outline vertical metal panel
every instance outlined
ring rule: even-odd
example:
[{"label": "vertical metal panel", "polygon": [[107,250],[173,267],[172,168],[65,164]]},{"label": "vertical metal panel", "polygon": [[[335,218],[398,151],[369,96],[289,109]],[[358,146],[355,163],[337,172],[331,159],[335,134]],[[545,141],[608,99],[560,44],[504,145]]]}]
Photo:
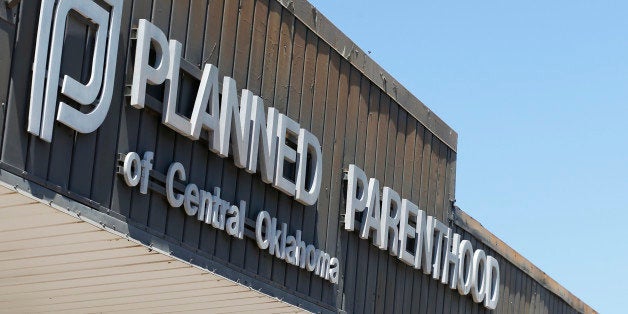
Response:
[{"label": "vertical metal panel", "polygon": [[12,12],[7,3],[3,3],[2,7],[1,5],[0,8],[0,21],[6,22],[9,23],[13,20]]},{"label": "vertical metal panel", "polygon": [[[368,260],[368,263],[358,263],[358,271],[361,275],[357,277],[356,286],[361,286],[364,292],[359,292],[356,298],[356,312],[364,312],[369,313],[373,312],[376,296],[375,290],[376,284],[376,276],[378,269],[378,249],[373,246],[371,240],[360,240],[359,252],[360,260]],[[380,99],[379,88],[370,83],[368,105],[368,115],[367,122],[365,155],[364,162],[364,170],[368,177],[374,177],[376,166],[376,153],[378,146],[378,136],[380,132],[379,125]]]},{"label": "vertical metal panel", "polygon": [[[426,184],[422,179],[423,170],[424,148],[425,143],[424,138],[426,133],[424,127],[417,122],[415,122],[417,130],[416,133],[413,163],[413,167],[414,171],[412,177],[412,185],[411,198],[417,205],[421,206],[423,197],[421,193],[422,189],[422,186]],[[422,270],[413,271],[412,278],[413,276],[413,287],[412,285],[413,296],[411,306],[411,312],[416,313],[419,311],[422,303],[421,299],[423,292],[423,281],[425,277],[422,272]],[[425,210],[424,206],[419,209]]]},{"label": "vertical metal panel", "polygon": [[[53,133],[53,141],[50,146],[50,154],[48,158],[48,181],[65,189],[69,189],[70,169],[72,163],[67,160],[73,160],[73,152],[76,132],[66,127],[56,124]],[[83,63],[76,60],[83,61],[85,53],[85,46],[87,35],[87,28],[77,19],[75,14],[69,14],[66,26],[63,53],[61,59],[61,76],[66,75],[77,78],[81,78]],[[36,155],[42,156],[44,155],[34,151]],[[47,162],[42,160],[41,163]]]},{"label": "vertical metal panel", "polygon": [[[364,261],[368,260],[368,241],[360,240],[354,233],[350,234],[343,231],[342,235],[346,235],[347,247],[345,257],[346,261],[345,274],[345,294],[344,309],[348,312],[364,312],[363,307],[366,284],[367,269],[367,265]],[[353,105],[356,106],[358,112],[355,119],[357,124],[355,150],[355,163],[363,167],[365,166],[365,152],[367,143],[367,121],[369,110],[370,82],[363,76],[361,76],[358,101]]]},{"label": "vertical metal panel", "polygon": [[[212,0],[207,2],[205,29],[203,47],[203,62],[219,66],[218,60],[221,40],[221,27],[223,16],[224,0]],[[206,143],[203,143],[202,147],[206,157],[206,165],[205,182],[204,186],[212,191],[214,187],[221,187],[222,177],[223,159],[212,153],[208,153]],[[205,226],[201,226],[199,244],[198,248],[209,255],[213,255],[215,248],[215,240],[218,232],[213,228]]]},{"label": "vertical metal panel", "polygon": [[538,299],[538,283],[535,281],[533,281],[532,284],[532,292],[529,310],[528,313],[532,314],[537,313],[536,309],[538,306],[537,307]]},{"label": "vertical metal panel", "polygon": [[[322,145],[324,140],[324,131],[328,121],[325,116],[327,112],[328,105],[326,101],[327,97],[327,90],[328,78],[330,75],[330,62],[329,47],[324,41],[316,41],[317,48],[316,69],[316,77],[314,81],[311,109],[310,131],[317,137]],[[318,210],[320,204],[320,200],[319,203],[307,208],[305,215],[307,222],[303,231],[308,232],[311,236],[310,240],[317,246],[321,247],[320,236],[318,226],[321,222]],[[308,291],[309,295],[313,295],[320,300],[322,294],[322,281],[315,281],[308,282],[299,280],[299,291],[302,292]],[[311,60],[307,58],[309,50],[310,40],[317,37],[308,31],[308,47],[306,50],[306,70],[308,64]],[[307,80],[304,77],[304,84]],[[304,90],[308,87],[304,85]],[[338,74],[336,70],[336,79]],[[323,161],[325,157],[323,153]]]},{"label": "vertical metal panel", "polygon": [[1,153],[3,145],[2,145],[6,113],[8,100],[7,98],[9,90],[9,82],[13,57],[15,30],[15,25],[3,19],[0,19],[0,153]]},{"label": "vertical metal panel", "polygon": [[[356,294],[356,312],[362,312],[373,313],[378,297],[377,284],[378,286],[379,260],[380,250],[372,244],[373,242],[371,238],[364,240],[358,240],[359,244],[358,261],[363,261],[367,259],[368,263],[358,262],[357,269]],[[380,101],[380,92],[378,88],[372,84],[369,84],[368,115],[365,134],[366,138],[365,156],[363,165],[364,170],[368,177],[375,177],[376,172],[380,167],[377,156],[374,152],[385,145],[385,142],[377,142],[382,135],[387,133],[386,129],[380,129],[380,113],[382,109],[388,112],[388,106],[384,106]]]},{"label": "vertical metal panel", "polygon": [[[447,152],[448,148],[441,142],[439,146],[438,155],[438,170],[435,200],[436,200],[435,209],[435,217],[446,224],[447,220],[447,211],[445,208],[445,191],[447,186],[446,181],[447,177],[446,174]],[[443,306],[445,294],[449,292],[444,290],[448,288],[444,284],[440,284],[439,280],[435,280],[437,285],[436,304],[436,313],[441,313],[443,310]],[[441,257],[441,265],[438,267],[442,267],[443,259]]]},{"label": "vertical metal panel", "polygon": [[449,204],[446,197],[447,193],[448,181],[447,171],[448,153],[448,147],[441,142],[440,148],[438,152],[438,157],[439,161],[438,168],[438,180],[436,196],[436,216],[440,221],[444,222],[448,221],[449,208],[447,207]]},{"label": "vertical metal panel", "polygon": [[[391,106],[389,97],[385,95],[380,95],[380,110],[378,134],[376,161],[375,175],[380,181],[380,187],[386,184],[385,177],[387,165],[389,131],[390,123],[389,125]],[[387,269],[387,258],[388,253],[376,249],[376,254],[378,260],[377,265],[378,265],[377,272],[373,272],[376,281],[374,285],[375,295],[373,299],[374,303],[374,312],[380,313],[384,310],[385,286],[385,276]]]},{"label": "vertical metal panel", "polygon": [[[235,46],[238,18],[238,1],[225,1],[222,16],[222,22],[220,40],[220,46],[218,60],[219,77],[226,76],[233,77],[233,73],[235,56]],[[221,187],[221,198],[231,201],[235,201],[235,197],[237,180],[237,169],[231,161],[227,161],[222,163],[222,181],[219,186]],[[229,247],[232,241],[231,237],[224,232],[217,232],[215,235],[215,243],[214,256],[223,261],[228,261],[230,253]],[[238,85],[238,90],[242,87]]]},{"label": "vertical metal panel", "polygon": [[[5,121],[3,146],[1,158],[3,162],[20,169],[26,169],[26,160],[28,140],[28,136],[25,127],[27,120],[27,104],[29,97],[31,74],[30,69],[32,61],[30,57],[16,58],[13,62],[11,69],[11,81],[9,90]],[[34,1],[24,1],[19,6],[18,25],[15,40],[15,46],[14,50],[16,55],[25,56],[32,56],[35,41],[39,4]]]},{"label": "vertical metal panel", "polygon": [[548,295],[547,298],[548,300],[547,305],[547,309],[548,313],[556,314],[555,308],[555,304],[556,298],[553,297],[555,296],[548,291]]},{"label": "vertical metal panel", "polygon": [[265,43],[264,56],[263,76],[262,79],[261,96],[264,100],[266,104],[270,106],[274,99],[275,84],[277,69],[277,59],[279,47],[279,32],[281,24],[281,13],[282,9],[280,4],[275,1],[270,1],[269,6],[268,18]]},{"label": "vertical metal panel", "polygon": [[[276,72],[276,76],[273,101],[268,105],[275,107],[279,113],[287,114],[288,88],[289,83],[293,48],[294,24],[295,18],[288,10],[281,8],[281,21],[279,29],[279,45]],[[289,224],[290,212],[290,208],[292,204],[292,198],[285,194],[274,191],[270,193],[277,193],[277,205],[275,209],[271,211],[271,216],[276,217],[279,222],[284,222]],[[287,266],[285,261],[273,258],[272,280],[281,284],[285,284]]]},{"label": "vertical metal panel", "polygon": [[[156,123],[149,124],[144,120],[148,120],[148,112],[137,110],[126,104],[126,98],[118,107],[114,106],[114,110],[118,108],[119,118],[117,144],[117,153],[124,153],[141,149],[154,151],[154,144],[150,145],[146,142],[154,142],[156,137],[155,135]],[[133,220],[141,223],[146,227],[148,216],[148,199],[139,195],[138,191],[129,189],[121,178],[116,175],[113,179],[113,183],[111,195],[110,208],[113,212],[123,215],[129,215]],[[129,3],[125,3],[125,17],[129,18],[126,14],[130,14],[130,21],[125,19],[127,28],[123,28],[123,35],[121,39],[127,38],[127,40],[120,46],[126,48],[126,59],[118,64],[117,72],[119,71],[122,63],[127,84],[133,72],[133,56],[134,44],[128,44],[128,28],[131,27],[137,27],[137,21],[142,18],[151,20],[151,12],[152,0],[136,0],[132,2],[131,14],[127,13],[129,10]],[[144,143],[138,148],[138,142]],[[139,131],[140,127],[144,128],[141,133]],[[146,115],[145,119],[141,120]]]},{"label": "vertical metal panel", "polygon": [[[386,266],[380,273],[383,276],[382,283],[384,290],[382,291],[384,311],[392,311],[394,304],[395,276],[396,276],[396,259],[390,255],[390,251],[385,250],[383,256]],[[390,104],[388,136],[387,142],[386,155],[387,163],[395,162],[397,155],[397,141],[398,133],[403,131],[399,122],[399,108],[391,99]],[[392,188],[396,191],[400,191],[395,186],[400,178],[397,178],[395,169],[396,167],[389,164],[386,169],[383,183],[384,185]],[[389,240],[385,240],[391,245],[393,241]],[[382,261],[380,258],[380,264]],[[389,234],[389,239],[391,238]]]},{"label": "vertical metal panel", "polygon": [[[255,4],[252,31],[252,37],[247,85],[248,89],[257,95],[261,95],[261,79],[263,75],[264,53],[266,33],[268,18],[268,3],[264,1],[257,1]],[[264,210],[264,193],[266,186],[261,180],[252,180],[251,197],[248,207],[247,216],[253,220],[259,211]],[[254,241],[247,241],[244,269],[258,274],[258,267],[260,260],[260,254],[265,254],[260,251]]]},{"label": "vertical metal panel", "polygon": [[[330,51],[329,58],[329,75],[327,81],[324,118],[324,125],[323,136],[319,139],[322,145],[323,169],[331,169],[333,150],[332,151],[335,138],[334,132],[336,127],[336,111],[338,104],[338,84],[340,76],[340,56],[329,49],[324,45],[326,51]],[[327,228],[329,213],[331,178],[331,171],[323,170],[321,186],[321,190],[316,210],[318,214],[318,218],[316,222],[316,231],[317,237],[315,242],[318,247],[322,247],[329,248],[326,246],[327,238]],[[323,290],[322,283],[313,281],[310,294],[315,298],[322,299],[323,295]]]},{"label": "vertical metal panel", "polygon": [[[116,180],[115,178],[116,148],[122,129],[120,128],[121,122],[121,113],[125,104],[124,97],[124,79],[126,72],[128,61],[127,63],[130,48],[128,43],[129,39],[129,34],[126,30],[130,28],[133,1],[124,1],[122,13],[121,28],[122,32],[119,36],[119,48],[117,54],[116,82],[120,82],[120,84],[115,84],[113,92],[113,100],[109,112],[97,134],[97,141],[95,151],[91,185],[91,199],[96,202],[108,208],[112,208],[111,200]],[[113,152],[113,154],[108,154],[105,152]]]},{"label": "vertical metal panel", "polygon": [[[452,187],[455,183],[454,172],[452,171],[452,159],[455,152],[444,145],[446,158],[445,164],[444,183],[444,196],[442,200],[443,220],[441,220],[450,226],[448,227],[453,227],[452,218],[453,211],[452,192]],[[458,304],[459,295],[456,289],[452,290],[447,286],[444,286],[445,296],[443,300],[444,306],[444,312],[450,312],[452,307],[452,303]],[[455,232],[455,228],[452,228],[452,232]],[[448,280],[452,281],[451,276]]]},{"label": "vertical metal panel", "polygon": [[537,300],[537,306],[535,312],[535,313],[542,314],[546,313],[546,307],[545,303],[546,289],[543,287],[539,285]]},{"label": "vertical metal panel", "polygon": [[[427,196],[427,205],[426,209],[428,214],[438,218],[436,210],[436,196],[438,189],[438,167],[440,162],[439,158],[439,151],[441,143],[436,137],[432,136],[431,138],[429,170]],[[436,301],[438,292],[440,285],[436,280],[430,279],[427,282],[427,313],[434,313],[437,309]]]},{"label": "vertical metal panel", "polygon": [[[85,135],[74,134],[74,144],[69,176],[68,189],[82,196],[87,197],[91,196],[91,180],[93,172],[94,160],[96,150],[97,132],[93,132]],[[96,28],[85,25],[79,25],[85,34],[81,73],[77,77],[83,82],[88,82],[91,70],[91,66],[94,50],[94,46],[93,42],[96,30]],[[72,59],[74,61],[79,59]]]},{"label": "vertical metal panel", "polygon": [[500,266],[500,292],[499,301],[496,310],[505,313],[508,309],[508,291],[507,291],[509,284],[508,285],[509,273],[509,269],[508,264],[504,263],[504,259],[500,258],[499,260]]},{"label": "vertical metal panel", "polygon": [[295,19],[293,15],[288,10],[281,8],[281,22],[279,30],[278,51],[278,56],[276,70],[275,88],[273,102],[269,104],[276,108],[280,112],[286,114],[287,112],[287,103],[288,91],[290,80],[291,60],[292,56]]},{"label": "vertical metal panel", "polygon": [[513,265],[509,263],[510,272],[509,287],[508,305],[509,311],[514,312],[517,308],[518,310],[517,303],[518,290],[517,286],[520,279],[519,274],[519,269]]},{"label": "vertical metal panel", "polygon": [[[295,75],[301,75],[301,85],[299,94],[290,95],[290,100],[289,111],[297,105],[299,113],[295,112],[302,127],[312,131],[312,117],[314,104],[314,88],[315,80],[319,79],[323,82],[326,82],[327,68],[327,63],[318,68],[319,62],[317,58],[318,48],[318,37],[304,26],[303,28],[305,39],[305,47],[303,67],[303,71]],[[295,221],[295,217],[297,218],[296,223],[300,223],[300,228],[309,243],[315,243],[315,227],[314,223],[316,220],[316,205],[302,206],[302,212],[295,211],[291,221]],[[311,273],[299,268],[296,290],[305,294],[309,293],[310,282],[323,280]],[[320,61],[328,61],[324,56]],[[321,134],[312,133],[318,138]],[[296,37],[301,33],[297,30]],[[299,31],[301,23],[298,23],[298,29]]]},{"label": "vertical metal panel", "polygon": [[524,276],[525,280],[525,285],[523,288],[524,293],[523,300],[524,304],[522,310],[523,313],[529,313],[531,306],[530,308],[531,302],[531,298],[533,297],[532,290],[532,281],[529,276]]},{"label": "vertical metal panel", "polygon": [[[341,182],[342,178],[343,155],[345,142],[344,141],[345,136],[348,106],[348,100],[351,78],[351,69],[350,64],[343,59],[340,60],[340,74],[338,86],[338,107],[337,107],[333,149],[333,155],[329,155],[325,158],[331,158],[332,162],[331,168],[327,171],[331,172],[331,181],[329,202],[327,210],[328,211],[327,228],[326,232],[327,236],[325,247],[327,252],[340,256],[338,241],[339,223],[339,207],[340,203],[342,186]],[[340,304],[338,290],[342,291],[342,286],[340,283],[337,288],[329,285],[323,285],[323,301],[330,304]]]},{"label": "vertical metal panel", "polygon": [[[349,235],[344,229],[341,222],[339,229],[339,233],[340,243],[338,248],[342,253],[338,256],[343,260],[341,270],[344,275],[340,278],[338,290],[343,292],[338,293],[338,304],[342,306],[346,311],[351,312],[353,307],[353,297],[355,293],[355,274],[354,269],[356,262],[356,251],[357,247],[355,242],[354,234]],[[346,112],[347,116],[345,129],[343,160],[342,167],[343,171],[348,169],[349,165],[356,163],[357,154],[356,150],[357,144],[356,145],[357,135],[360,92],[361,84],[360,85],[361,75],[358,71],[352,69],[350,74],[349,83],[349,92]],[[338,211],[342,211],[345,201],[344,190],[342,190],[341,202],[337,205]]]},{"label": "vertical metal panel", "polygon": [[501,288],[499,296],[499,301],[498,308],[500,312],[504,313],[508,313],[508,297],[510,294],[510,264],[506,262],[503,259],[499,261],[502,262],[499,266],[499,270],[501,277]]},{"label": "vertical metal panel", "polygon": [[559,304],[560,306],[559,298],[557,298],[555,294],[552,293],[551,300],[551,309],[550,313],[560,313]]},{"label": "vertical metal panel", "polygon": [[[239,84],[238,88],[248,88],[249,55],[251,46],[252,25],[255,2],[250,1],[241,1],[238,13],[237,31],[235,47],[233,78]],[[247,206],[251,206],[251,201],[252,175],[241,169],[238,169],[236,191],[234,200],[242,200],[246,202]],[[244,267],[247,243],[252,241],[249,239],[242,241],[232,240],[231,242],[229,258],[230,262],[235,265],[242,268]]]},{"label": "vertical metal panel", "polygon": [[250,54],[252,43],[252,31],[255,6],[255,2],[251,1],[241,0],[239,5],[238,14],[237,34],[236,37],[235,52],[233,78],[239,83],[248,85],[247,77],[251,67],[249,63],[250,61]]},{"label": "vertical metal panel", "polygon": [[[405,169],[409,166],[405,162],[405,147],[408,140],[406,135],[407,131],[407,114],[405,110],[401,108],[399,108],[397,120],[397,134],[395,151],[393,183],[393,189],[399,193],[402,198],[407,197],[403,192],[403,176]],[[406,278],[405,273],[407,266],[396,257],[391,257],[392,262],[393,260],[394,269],[389,270],[388,282],[392,281],[394,284],[392,288],[392,306],[387,309],[401,314],[403,302],[405,282]]]},{"label": "vertical metal panel", "polygon": [[[301,92],[299,120],[302,127],[310,130],[318,139],[322,139],[322,118],[316,118],[313,121],[313,116],[324,112],[324,87],[320,91],[315,90],[315,86],[325,86],[327,80],[328,56],[325,52],[324,47],[319,50],[319,46],[318,37],[312,32],[307,29],[307,33],[304,66]],[[317,216],[316,209],[316,204],[303,208],[302,227],[303,234],[307,236],[307,241],[314,244],[316,237],[315,233],[316,227],[314,223]],[[313,274],[300,269],[298,280],[297,291],[308,295],[310,291],[310,283],[317,278]],[[321,125],[317,130],[314,125]],[[317,112],[315,108],[321,108]]]},{"label": "vertical metal panel", "polygon": [[[192,0],[190,3],[190,11],[187,24],[187,46],[185,50],[185,59],[194,65],[198,65],[200,69],[203,69],[203,58],[204,32],[207,21],[207,0]],[[189,181],[196,184],[202,189],[211,191],[212,187],[205,186],[205,175],[207,172],[207,143],[196,141],[191,144],[190,150]],[[185,245],[194,249],[198,249],[202,224],[198,223],[195,217],[186,216],[184,223],[182,240]],[[193,101],[190,98],[189,102]]]},{"label": "vertical metal panel", "polygon": [[544,287],[542,296],[541,313],[543,314],[547,314],[551,313],[550,310],[551,293],[546,289]]},{"label": "vertical metal panel", "polygon": [[513,267],[511,264],[510,271],[510,293],[508,297],[508,309],[509,311],[514,313],[514,312],[517,308],[516,302],[518,290],[517,292],[517,284],[519,280],[519,277],[517,271],[517,267]]},{"label": "vertical metal panel", "polygon": [[[433,135],[426,129],[424,129],[423,146],[421,172],[420,182],[421,182],[420,188],[421,188],[419,195],[419,208],[423,209],[428,216],[430,213],[428,206],[428,195],[430,179],[430,167],[432,156],[432,141]],[[422,294],[421,299],[427,299],[427,288],[428,282],[423,282],[422,289]],[[423,311],[426,309],[422,307]]]},{"label": "vertical metal panel", "polygon": [[[182,56],[186,58],[189,50],[195,46],[187,39],[189,38],[193,40],[197,38],[191,38],[188,28],[190,19],[190,0],[182,0],[172,2],[172,12],[170,18],[170,34],[168,38],[178,40],[182,45]],[[167,130],[163,135],[169,134],[165,138],[168,143],[173,143],[173,146],[167,145],[165,149],[173,148],[172,152],[167,153],[163,151],[164,157],[172,156],[169,162],[177,161],[182,164],[188,175],[190,174],[192,143],[189,139],[161,125],[160,134],[162,130]],[[166,217],[165,234],[179,242],[183,240],[183,236],[185,224],[186,216],[185,212],[181,210],[172,210],[168,208]],[[179,92],[177,102],[177,110],[181,113],[185,115],[191,114],[195,96],[198,89],[195,83],[182,79],[179,83]],[[159,152],[163,146],[161,136],[157,144]],[[158,155],[162,154],[157,152]]]},{"label": "vertical metal panel", "polygon": [[440,218],[437,211],[437,199],[439,172],[439,166],[441,162],[439,155],[441,143],[438,139],[432,136],[430,155],[429,176],[427,196],[427,212],[436,218]]},{"label": "vertical metal panel", "polygon": [[514,308],[518,310],[524,307],[522,300],[521,302],[522,294],[522,285],[524,284],[523,279],[524,281],[524,276],[523,272],[519,269],[515,267],[516,269],[516,280],[514,288],[515,290],[515,294],[513,302],[514,306]]},{"label": "vertical metal panel", "polygon": [[542,291],[544,289],[540,284],[536,284],[536,282],[535,281],[535,286],[536,290],[534,304],[534,313],[536,314],[541,313]]},{"label": "vertical metal panel", "polygon": [[[154,169],[162,173],[166,172],[173,159],[174,144],[175,136],[173,131],[165,127],[159,123],[156,123],[156,134],[155,138],[156,142],[155,147]],[[166,229],[168,210],[168,206],[163,200],[162,196],[152,192],[148,218],[147,227],[154,231],[158,236],[163,237],[166,233]],[[174,23],[173,12],[173,2],[164,0],[154,0],[152,8],[152,21],[157,26],[169,37],[177,33],[173,32],[172,23]],[[149,113],[144,109],[141,115],[145,116]],[[158,115],[150,118],[161,119]],[[140,132],[144,131],[143,126]]]},{"label": "vertical metal panel", "polygon": [[[461,304],[466,297],[459,294],[457,290],[452,290],[452,296],[450,302],[450,312],[453,313],[458,313],[463,312],[464,308]],[[463,230],[459,230],[456,228],[451,228],[453,229],[461,236],[461,240],[465,238],[465,233]]]},{"label": "vertical metal panel", "polygon": [[[286,112],[287,116],[294,120],[299,122],[301,127],[306,127],[309,123],[309,119],[300,120],[300,113],[302,105],[301,98],[303,83],[304,60],[307,31],[306,27],[301,23],[293,23],[292,36],[292,55],[290,63],[290,71],[289,80],[285,89],[287,93],[286,106]],[[298,230],[302,230],[304,211],[307,209],[301,204],[286,195],[284,198],[284,205],[279,208],[280,216],[286,217],[282,221],[288,224],[290,233],[293,234]],[[286,265],[285,278],[285,286],[292,290],[296,290],[298,281],[299,274],[303,271],[282,261]]]},{"label": "vertical metal panel", "polygon": [[[281,5],[274,1],[266,2],[268,6],[268,18],[264,51],[264,60],[262,74],[261,91],[260,95],[267,106],[271,106],[274,98],[277,62],[278,51],[279,33],[281,22]],[[266,184],[264,184],[264,204],[263,209],[269,211],[272,215],[276,215],[276,209],[278,197],[278,192],[274,189]],[[274,260],[268,253],[260,252],[259,274],[265,278],[270,279],[272,275],[273,265]]]}]

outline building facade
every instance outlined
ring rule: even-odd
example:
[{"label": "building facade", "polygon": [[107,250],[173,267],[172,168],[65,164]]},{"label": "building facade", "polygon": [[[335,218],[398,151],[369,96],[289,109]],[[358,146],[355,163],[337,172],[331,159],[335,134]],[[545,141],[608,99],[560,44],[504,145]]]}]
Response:
[{"label": "building facade", "polygon": [[490,311],[501,313],[590,313],[594,311],[490,233],[455,205],[456,133],[304,0],[88,0],[7,1],[0,2],[0,172],[4,242],[0,296],[8,311],[176,311],[292,311],[368,313],[472,313]]}]

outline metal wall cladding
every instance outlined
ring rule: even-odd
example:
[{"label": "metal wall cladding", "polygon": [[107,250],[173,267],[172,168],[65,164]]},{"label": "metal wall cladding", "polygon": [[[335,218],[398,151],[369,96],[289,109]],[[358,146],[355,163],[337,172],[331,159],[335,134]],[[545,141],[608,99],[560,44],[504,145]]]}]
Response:
[{"label": "metal wall cladding", "polygon": [[[374,312],[483,312],[483,307],[405,264],[352,233],[346,232],[340,222],[344,209],[343,170],[353,163],[362,168],[368,176],[376,178],[441,221],[448,222],[454,191],[456,153],[297,18],[277,0],[244,1],[226,0],[125,0],[113,102],[103,124],[96,132],[81,135],[56,122],[53,139],[50,144],[26,133],[31,73],[40,1],[21,1],[19,8],[17,33],[13,41],[15,26],[0,20],[0,96],[8,95],[8,106],[3,107],[1,160],[3,168],[124,221],[178,246],[278,287],[282,293],[291,294],[320,305],[321,311]],[[131,77],[134,46],[129,33],[140,19],[147,19],[183,44],[184,58],[193,64],[212,63],[220,69],[220,77],[226,75],[235,78],[239,89],[245,88],[263,97],[265,105],[274,107],[311,131],[321,142],[323,153],[322,190],[316,205],[304,206],[260,180],[259,176],[235,167],[232,158],[224,159],[209,151],[205,140],[193,141],[176,133],[162,124],[159,106],[138,110],[127,105],[123,92]],[[154,170],[164,173],[173,161],[181,162],[189,175],[188,180],[209,191],[220,186],[223,199],[233,202],[244,199],[248,205],[247,217],[254,219],[259,211],[266,210],[279,221],[288,223],[290,234],[302,229],[304,240],[341,259],[341,277],[336,286],[309,272],[288,264],[260,250],[252,239],[239,240],[185,215],[184,210],[170,208],[164,196],[154,192],[144,195],[126,185],[116,173],[117,154],[129,152],[155,151]],[[545,312],[558,313],[574,311],[559,299],[499,256],[501,270],[499,312]],[[68,18],[61,73],[84,79],[89,78],[93,31],[77,14]],[[179,101],[182,113],[188,111],[196,92],[193,81],[189,86],[182,84]],[[473,241],[474,247],[486,249],[488,254],[497,255],[462,230],[455,231]],[[2,79],[10,72],[10,82]],[[148,92],[158,95],[159,89]]]},{"label": "metal wall cladding", "polygon": [[[11,69],[15,44],[15,38],[16,26],[12,20],[12,10],[10,10],[4,6],[0,6],[0,131],[4,132],[4,128],[6,120],[9,86],[10,79],[16,79],[12,76]],[[2,149],[3,137],[0,137],[0,149]]]}]

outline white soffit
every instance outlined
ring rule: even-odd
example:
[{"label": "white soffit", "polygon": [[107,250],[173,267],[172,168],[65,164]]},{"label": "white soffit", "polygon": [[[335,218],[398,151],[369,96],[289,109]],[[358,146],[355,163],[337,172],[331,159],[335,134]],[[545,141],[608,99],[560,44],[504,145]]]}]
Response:
[{"label": "white soffit", "polygon": [[304,312],[301,309],[212,273],[168,256],[151,250],[141,244],[126,239],[0,185],[0,312],[61,312],[65,313],[114,312],[148,312],[153,313],[176,312],[230,313],[285,313]]}]

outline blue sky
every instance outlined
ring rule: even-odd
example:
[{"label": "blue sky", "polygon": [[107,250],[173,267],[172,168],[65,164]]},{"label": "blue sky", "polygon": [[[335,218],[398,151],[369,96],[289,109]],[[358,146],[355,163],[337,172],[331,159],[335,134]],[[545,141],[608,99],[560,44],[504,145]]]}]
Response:
[{"label": "blue sky", "polygon": [[495,234],[592,307],[603,313],[617,313],[625,311],[626,286],[621,283],[628,281],[628,199],[628,2],[586,1],[417,1],[311,0],[316,7],[375,60],[459,133],[456,194],[457,204]]}]

